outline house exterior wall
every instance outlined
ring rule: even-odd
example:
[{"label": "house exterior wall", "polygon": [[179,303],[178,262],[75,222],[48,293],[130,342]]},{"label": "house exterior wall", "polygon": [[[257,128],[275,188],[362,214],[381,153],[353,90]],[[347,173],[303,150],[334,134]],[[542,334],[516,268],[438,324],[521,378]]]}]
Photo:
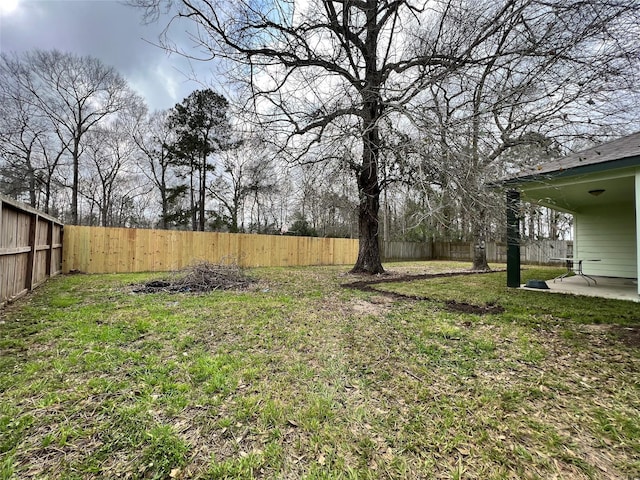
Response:
[{"label": "house exterior wall", "polygon": [[584,274],[628,278],[637,278],[637,255],[635,205],[630,201],[629,203],[609,205],[594,207],[579,213],[574,214],[574,257],[582,259],[601,259],[601,262],[584,262],[583,267]]}]

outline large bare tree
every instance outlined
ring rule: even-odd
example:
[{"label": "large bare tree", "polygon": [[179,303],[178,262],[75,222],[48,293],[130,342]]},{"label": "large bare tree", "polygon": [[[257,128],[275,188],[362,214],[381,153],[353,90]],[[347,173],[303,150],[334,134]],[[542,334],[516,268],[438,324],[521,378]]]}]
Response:
[{"label": "large bare tree", "polygon": [[133,136],[146,116],[146,106],[139,101],[129,106],[124,113],[107,124],[91,130],[86,135],[83,157],[85,157],[80,192],[92,206],[98,209],[100,226],[126,226],[129,207],[133,206],[134,199],[151,191],[153,187],[140,181],[141,174],[135,161],[139,150]]},{"label": "large bare tree", "polygon": [[186,188],[181,185],[176,175],[171,146],[177,141],[177,134],[170,124],[169,118],[173,109],[168,109],[155,112],[145,118],[137,127],[133,135],[134,140],[140,153],[138,158],[140,168],[144,175],[153,186],[160,198],[160,216],[158,226],[167,230],[175,222],[178,210],[183,210],[180,204],[183,196],[186,192]]},{"label": "large bare tree", "polygon": [[273,182],[274,178],[270,178],[263,173],[270,167],[274,157],[257,133],[248,132],[231,140],[231,148],[221,152],[216,163],[216,171],[212,182],[208,187],[210,194],[218,204],[218,223],[222,226],[226,226],[231,233],[238,233],[244,231],[244,208],[247,198],[251,195],[255,197],[256,191],[261,190],[265,182]]},{"label": "large bare tree", "polygon": [[28,68],[16,56],[2,55],[0,59],[0,152],[2,159],[0,166],[2,177],[0,188],[3,193],[28,201],[34,207],[49,212],[53,185],[60,161],[66,149],[67,145],[47,116],[37,107],[34,95],[20,86],[24,77],[30,74]]},{"label": "large bare tree", "polygon": [[[428,85],[466,64],[484,59],[483,44],[496,33],[498,26],[521,14],[517,2],[488,2],[472,7],[463,2],[429,2],[405,0],[317,0],[304,3],[291,0],[256,2],[248,0],[184,0],[176,3],[176,20],[185,19],[197,25],[193,38],[208,57],[221,57],[232,61],[237,68],[236,73],[250,84],[252,104],[271,121],[272,128],[288,126],[287,151],[307,147],[321,141],[339,143],[351,151],[344,154],[358,159],[349,163],[356,176],[359,194],[359,255],[352,272],[383,273],[378,244],[378,217],[380,192],[379,163],[385,144],[381,134],[382,119],[402,116],[406,105]],[[134,4],[145,8],[146,18],[155,18],[168,3],[163,0],[131,0]],[[460,32],[455,20],[473,15],[477,21]]]},{"label": "large bare tree", "polygon": [[49,51],[35,50],[13,57],[13,61],[21,64],[23,74],[19,79],[19,86],[40,115],[47,117],[52,129],[62,140],[71,159],[72,171],[71,188],[72,192],[71,207],[71,223],[78,224],[78,203],[82,142],[87,133],[117,113],[122,112],[132,104],[140,102],[140,97],[131,90],[123,77],[114,69],[105,65],[96,58],[65,53],[55,50]]}]

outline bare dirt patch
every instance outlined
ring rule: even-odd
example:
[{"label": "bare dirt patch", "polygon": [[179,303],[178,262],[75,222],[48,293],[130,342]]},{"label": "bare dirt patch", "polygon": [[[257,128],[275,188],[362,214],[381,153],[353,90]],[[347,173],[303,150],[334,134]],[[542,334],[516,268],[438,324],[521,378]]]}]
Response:
[{"label": "bare dirt patch", "polygon": [[586,325],[582,326],[582,332],[592,337],[592,343],[602,345],[609,343],[611,338],[621,342],[629,347],[636,348],[640,347],[640,327],[634,326],[630,326],[598,324],[599,325]]},{"label": "bare dirt patch", "polygon": [[620,340],[629,347],[640,348],[640,327],[629,327],[615,326],[611,329],[616,332]]},{"label": "bare dirt patch", "polygon": [[504,307],[493,303],[484,305],[477,305],[471,304],[464,302],[458,302],[454,300],[449,300],[445,302],[447,310],[456,312],[481,315],[488,314],[497,314],[502,313],[505,311]]},{"label": "bare dirt patch", "polygon": [[[493,273],[496,271],[481,271],[465,270],[440,273],[430,273],[413,275],[407,274],[391,274],[378,276],[374,278],[364,279],[340,285],[344,288],[349,288],[369,292],[388,297],[394,300],[435,301],[431,298],[417,295],[409,295],[396,292],[390,292],[376,289],[372,286],[387,283],[395,283],[408,282],[436,278],[478,274],[487,273]],[[496,304],[476,305],[457,301],[452,299],[445,302],[447,311],[481,315],[488,314],[499,314],[505,311],[504,307]]]},{"label": "bare dirt patch", "polygon": [[377,296],[368,301],[360,299],[351,300],[350,305],[351,309],[357,314],[372,315],[380,315],[388,311],[391,303],[393,300],[387,296]]}]

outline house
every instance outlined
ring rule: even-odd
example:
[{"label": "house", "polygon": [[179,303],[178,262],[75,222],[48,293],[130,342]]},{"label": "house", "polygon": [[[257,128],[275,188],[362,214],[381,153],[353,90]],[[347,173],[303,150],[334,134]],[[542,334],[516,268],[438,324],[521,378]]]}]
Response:
[{"label": "house", "polygon": [[518,202],[522,200],[572,214],[574,219],[574,259],[599,260],[584,262],[582,267],[585,274],[596,276],[636,279],[640,277],[640,266],[638,262],[640,255],[640,132],[528,169],[501,183],[507,188],[508,212],[508,286],[519,286],[519,239],[517,215]]}]

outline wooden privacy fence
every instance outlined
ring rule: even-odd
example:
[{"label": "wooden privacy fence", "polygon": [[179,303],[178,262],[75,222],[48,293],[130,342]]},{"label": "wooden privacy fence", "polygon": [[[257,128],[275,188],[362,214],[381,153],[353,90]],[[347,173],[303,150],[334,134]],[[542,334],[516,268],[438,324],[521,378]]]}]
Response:
[{"label": "wooden privacy fence", "polygon": [[214,263],[237,263],[245,267],[272,266],[339,265],[356,263],[358,251],[358,240],[334,238],[318,238],[270,235],[243,234],[115,228],[66,226],[62,263],[64,273],[76,271],[87,273],[115,273],[177,270],[199,261],[208,261]]},{"label": "wooden privacy fence", "polygon": [[[358,251],[358,239],[323,238],[224,233],[71,226],[66,226],[63,251],[62,268],[65,273],[76,271],[88,273],[123,273],[153,271],[170,271],[183,268],[198,261],[208,261],[214,263],[236,263],[245,267],[268,266],[347,265],[356,263]],[[383,242],[381,246],[382,261],[421,260],[439,259],[444,260],[470,261],[473,257],[473,244],[469,242]],[[550,258],[571,256],[572,242],[560,241],[538,241],[521,244],[522,263],[547,264]],[[488,262],[506,263],[506,244],[489,242],[485,246]]]},{"label": "wooden privacy fence", "polygon": [[[43,282],[49,277],[61,272],[110,273],[123,273],[177,270],[201,260],[216,263],[236,263],[246,267],[267,266],[348,265],[355,263],[358,253],[358,239],[323,238],[244,234],[71,226],[64,227],[64,249],[62,237],[63,224],[56,219],[25,205],[0,195],[0,306],[19,297]],[[381,249],[382,261],[421,260],[435,259],[469,261],[473,258],[473,244],[469,242],[382,242]],[[521,246],[521,259],[522,263],[549,264],[551,258],[572,256],[573,242],[543,240],[532,242],[523,242]],[[506,244],[492,242],[485,245],[488,262],[506,263]]]},{"label": "wooden privacy fence", "polygon": [[[549,260],[555,258],[572,256],[573,252],[573,242],[562,240],[532,240],[521,242],[520,250],[521,262],[525,264],[550,264],[559,263]],[[471,261],[474,253],[474,244],[471,242],[433,242],[432,247],[432,259],[462,261]],[[496,242],[487,242],[485,246],[487,261],[495,263],[506,263],[507,259],[507,248],[506,243]]]},{"label": "wooden privacy fence", "polygon": [[52,217],[25,205],[0,195],[0,306],[17,298],[45,281],[48,277],[61,272],[62,258],[62,223]]}]

